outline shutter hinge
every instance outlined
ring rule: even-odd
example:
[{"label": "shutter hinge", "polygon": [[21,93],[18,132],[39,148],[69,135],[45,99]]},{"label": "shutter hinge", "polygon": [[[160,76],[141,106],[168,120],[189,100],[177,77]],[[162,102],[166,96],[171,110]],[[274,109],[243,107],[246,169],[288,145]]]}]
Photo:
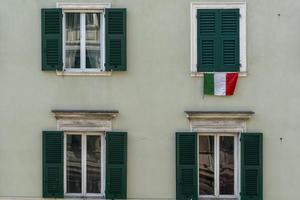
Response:
[{"label": "shutter hinge", "polygon": [[240,19],[242,16],[240,13],[239,15]]}]

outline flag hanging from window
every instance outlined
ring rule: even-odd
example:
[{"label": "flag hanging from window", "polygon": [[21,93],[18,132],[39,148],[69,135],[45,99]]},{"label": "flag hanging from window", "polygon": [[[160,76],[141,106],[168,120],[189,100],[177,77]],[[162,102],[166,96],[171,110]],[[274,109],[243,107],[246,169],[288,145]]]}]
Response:
[{"label": "flag hanging from window", "polygon": [[234,94],[235,89],[238,77],[238,73],[214,72],[216,73],[204,73],[204,95],[226,96],[230,96]]}]

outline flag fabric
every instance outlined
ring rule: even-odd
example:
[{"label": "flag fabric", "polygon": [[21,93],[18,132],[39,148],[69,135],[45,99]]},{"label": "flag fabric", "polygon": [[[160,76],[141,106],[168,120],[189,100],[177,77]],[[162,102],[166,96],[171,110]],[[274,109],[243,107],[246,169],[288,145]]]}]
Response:
[{"label": "flag fabric", "polygon": [[204,94],[207,95],[226,96],[230,96],[234,94],[235,89],[238,77],[238,73],[229,73],[221,72],[217,72],[215,73],[205,73],[204,76]]}]

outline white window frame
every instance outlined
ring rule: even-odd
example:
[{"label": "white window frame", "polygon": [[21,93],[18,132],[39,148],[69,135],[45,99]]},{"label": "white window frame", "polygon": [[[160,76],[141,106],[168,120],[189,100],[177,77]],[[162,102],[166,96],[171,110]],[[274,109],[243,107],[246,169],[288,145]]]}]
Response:
[{"label": "white window frame", "polygon": [[[200,160],[199,156],[199,140],[200,136],[214,136],[214,187],[215,195],[200,195],[200,188],[198,187],[198,196],[200,199],[204,198],[211,198],[224,199],[228,198],[233,199],[238,199],[239,197],[239,189],[240,185],[239,176],[240,161],[239,157],[240,151],[240,147],[238,142],[239,140],[239,133],[203,133],[199,132],[198,135],[197,139],[198,147],[197,151],[198,161]],[[229,136],[234,137],[234,195],[220,195],[219,188],[219,174],[220,148],[220,136]],[[199,186],[199,161],[197,164],[197,172],[198,184]]]},{"label": "white window frame", "polygon": [[[111,3],[72,3],[58,2],[56,5],[57,8],[62,8],[63,10],[63,41],[63,71],[56,71],[57,75],[66,75],[79,76],[83,75],[94,76],[111,76],[111,72],[105,71],[105,29],[104,8],[111,8]],[[85,62],[82,62],[86,56],[85,40],[86,36],[85,17],[85,13],[100,13],[100,47],[101,59],[100,68],[89,69],[85,68]],[[74,13],[75,12],[80,13],[80,38],[85,38],[80,40],[80,68],[65,68],[65,51],[66,49],[65,44],[66,40],[65,25],[66,21],[65,13],[70,13],[70,12]]]},{"label": "white window frame", "polygon": [[247,69],[246,46],[246,2],[192,2],[191,5],[190,17],[191,21],[191,56],[190,60],[191,64],[191,76],[196,77],[203,76],[203,72],[197,72],[197,9],[239,9],[240,13],[240,62],[241,66],[240,69],[239,76],[247,76]]},{"label": "white window frame", "polygon": [[[65,191],[64,196],[67,197],[104,197],[105,195],[105,156],[106,154],[105,149],[106,151],[105,144],[105,137],[103,132],[65,132],[64,135],[64,193]],[[99,135],[101,138],[101,192],[99,193],[87,193],[86,190],[87,176],[86,163],[87,147],[86,143],[87,139],[87,136],[91,136],[93,135]],[[67,193],[67,135],[80,135],[81,137],[81,177],[81,184],[82,188],[81,189],[81,193]]]}]

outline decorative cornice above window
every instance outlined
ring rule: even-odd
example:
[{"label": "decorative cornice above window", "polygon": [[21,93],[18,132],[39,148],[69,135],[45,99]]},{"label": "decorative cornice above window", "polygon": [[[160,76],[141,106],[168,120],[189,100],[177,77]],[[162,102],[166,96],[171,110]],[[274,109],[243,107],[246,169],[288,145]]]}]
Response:
[{"label": "decorative cornice above window", "polygon": [[62,2],[58,2],[57,4],[56,2],[56,7],[59,8],[65,9],[69,9],[73,10],[76,9],[93,10],[100,9],[111,8],[111,3],[74,3]]},{"label": "decorative cornice above window", "polygon": [[92,131],[90,132],[99,131],[111,131],[112,129],[112,120],[117,116],[119,112],[116,110],[51,110],[54,114],[57,121],[57,129],[60,131]]},{"label": "decorative cornice above window", "polygon": [[251,116],[255,114],[253,111],[185,111],[186,114],[189,119],[194,119],[198,118],[205,119],[225,119],[223,118],[230,119],[247,119],[251,118]]},{"label": "decorative cornice above window", "polygon": [[190,125],[191,131],[196,132],[246,132],[246,121],[252,117],[250,116],[255,115],[253,111],[185,111],[186,115],[190,122]]}]

